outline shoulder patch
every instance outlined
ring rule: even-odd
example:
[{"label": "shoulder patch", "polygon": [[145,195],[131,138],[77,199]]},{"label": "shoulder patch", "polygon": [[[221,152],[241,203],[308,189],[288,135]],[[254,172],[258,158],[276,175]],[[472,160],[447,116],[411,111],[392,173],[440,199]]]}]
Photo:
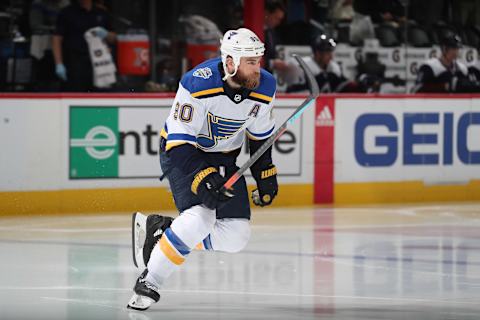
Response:
[{"label": "shoulder patch", "polygon": [[197,69],[193,72],[193,76],[196,77],[202,78],[204,79],[208,79],[213,75],[212,71],[209,67],[205,67],[203,68]]}]

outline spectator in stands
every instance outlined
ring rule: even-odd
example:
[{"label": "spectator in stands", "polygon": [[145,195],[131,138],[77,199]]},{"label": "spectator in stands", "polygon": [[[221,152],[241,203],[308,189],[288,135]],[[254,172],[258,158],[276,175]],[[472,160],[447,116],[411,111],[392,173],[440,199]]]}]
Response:
[{"label": "spectator in stands", "polygon": [[433,58],[426,61],[420,66],[416,82],[416,86],[413,88],[413,92],[417,93],[458,93],[479,92],[480,88],[477,81],[472,81],[468,76],[468,71],[466,66],[458,60],[459,51],[462,46],[462,42],[459,36],[454,34],[449,34],[442,40],[441,49],[441,58]]},{"label": "spectator in stands", "polygon": [[447,0],[410,0],[409,7],[409,18],[414,20],[418,23],[428,28],[432,27],[436,23],[439,21],[444,21],[445,19],[444,14],[446,6]]},{"label": "spectator in stands", "polygon": [[33,75],[33,81],[35,90],[42,91],[55,91],[59,89],[55,86],[56,78],[54,71],[54,62],[51,44],[52,44],[52,36],[55,26],[58,14],[60,10],[69,4],[68,0],[35,0],[31,5],[29,13],[29,19],[30,29],[32,33],[30,53],[33,58],[33,64],[34,68]]},{"label": "spectator in stands", "polygon": [[353,5],[354,11],[361,14],[370,16],[373,23],[398,22],[396,23],[405,21],[405,14],[403,5],[401,4],[399,0],[354,0]]},{"label": "spectator in stands", "polygon": [[52,44],[55,61],[55,71],[57,76],[64,81],[64,87],[65,91],[81,92],[92,91],[96,91],[93,85],[93,68],[90,57],[88,46],[84,36],[85,32],[94,27],[96,35],[110,43],[114,43],[116,36],[112,30],[109,16],[105,11],[94,5],[93,0],[73,0],[72,4],[62,10],[59,15],[57,21]]},{"label": "spectator in stands", "polygon": [[278,0],[266,0],[265,3],[265,53],[264,57],[265,61],[265,67],[268,71],[272,72],[275,70],[279,72],[284,72],[288,67],[286,63],[282,60],[277,58],[276,46],[278,43],[278,36],[275,29],[280,25],[285,17],[286,10],[282,2]]},{"label": "spectator in stands", "polygon": [[336,0],[334,4],[333,8],[331,12],[331,17],[333,20],[340,21],[350,21],[354,18],[353,0]]},{"label": "spectator in stands", "polygon": [[355,12],[350,29],[350,42],[355,45],[361,45],[364,39],[370,39],[375,37],[375,31],[374,33],[373,23],[387,23],[397,27],[401,23],[405,21],[404,7],[402,5],[399,0],[354,0],[353,4],[353,8]]}]

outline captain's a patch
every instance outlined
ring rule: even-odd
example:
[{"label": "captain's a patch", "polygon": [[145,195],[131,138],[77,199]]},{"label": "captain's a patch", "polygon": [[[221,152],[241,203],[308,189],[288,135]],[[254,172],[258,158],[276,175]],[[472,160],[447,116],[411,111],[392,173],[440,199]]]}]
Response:
[{"label": "captain's a patch", "polygon": [[206,68],[201,68],[194,71],[193,74],[194,77],[198,77],[200,78],[207,79],[211,77],[212,75],[212,70],[208,67],[204,67]]}]

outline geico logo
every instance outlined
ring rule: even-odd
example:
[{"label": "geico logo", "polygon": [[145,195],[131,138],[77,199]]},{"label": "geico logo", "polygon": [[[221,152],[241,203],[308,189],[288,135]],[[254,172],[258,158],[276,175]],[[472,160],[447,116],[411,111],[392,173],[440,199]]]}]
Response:
[{"label": "geico logo", "polygon": [[[364,114],[358,117],[355,123],[354,151],[356,160],[361,166],[376,167],[391,166],[396,162],[401,152],[401,160],[403,165],[434,165],[440,163],[440,156],[444,165],[452,165],[454,160],[453,156],[455,151],[461,163],[470,165],[475,164],[480,164],[480,149],[478,142],[480,119],[480,112],[472,113],[465,113],[459,116],[455,123],[454,113],[403,113],[402,118],[403,125],[399,125],[395,115],[388,113]],[[438,153],[417,150],[422,147],[429,150],[436,149]],[[388,135],[377,133],[380,131],[384,132],[386,128]],[[472,151],[474,147],[479,149]]]}]

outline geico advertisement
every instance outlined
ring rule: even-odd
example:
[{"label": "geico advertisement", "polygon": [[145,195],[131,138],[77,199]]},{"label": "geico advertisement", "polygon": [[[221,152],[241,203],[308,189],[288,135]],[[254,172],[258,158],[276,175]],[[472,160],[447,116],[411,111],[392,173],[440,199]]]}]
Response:
[{"label": "geico advertisement", "polygon": [[466,99],[420,100],[388,99],[364,100],[336,101],[335,154],[335,182],[421,180],[427,183],[463,183],[480,178],[480,104],[472,105],[472,100]]},{"label": "geico advertisement", "polygon": [[[170,106],[150,107],[113,107],[69,106],[69,159],[68,163],[69,171],[69,179],[135,178],[155,178],[161,175],[158,155],[160,138],[159,134],[170,111]],[[299,149],[301,137],[301,119],[274,144],[273,157],[281,175],[300,176],[301,158]],[[282,124],[296,107],[283,107],[274,109],[277,125]],[[247,147],[244,146],[242,154],[237,163],[241,166],[248,158]]]}]

